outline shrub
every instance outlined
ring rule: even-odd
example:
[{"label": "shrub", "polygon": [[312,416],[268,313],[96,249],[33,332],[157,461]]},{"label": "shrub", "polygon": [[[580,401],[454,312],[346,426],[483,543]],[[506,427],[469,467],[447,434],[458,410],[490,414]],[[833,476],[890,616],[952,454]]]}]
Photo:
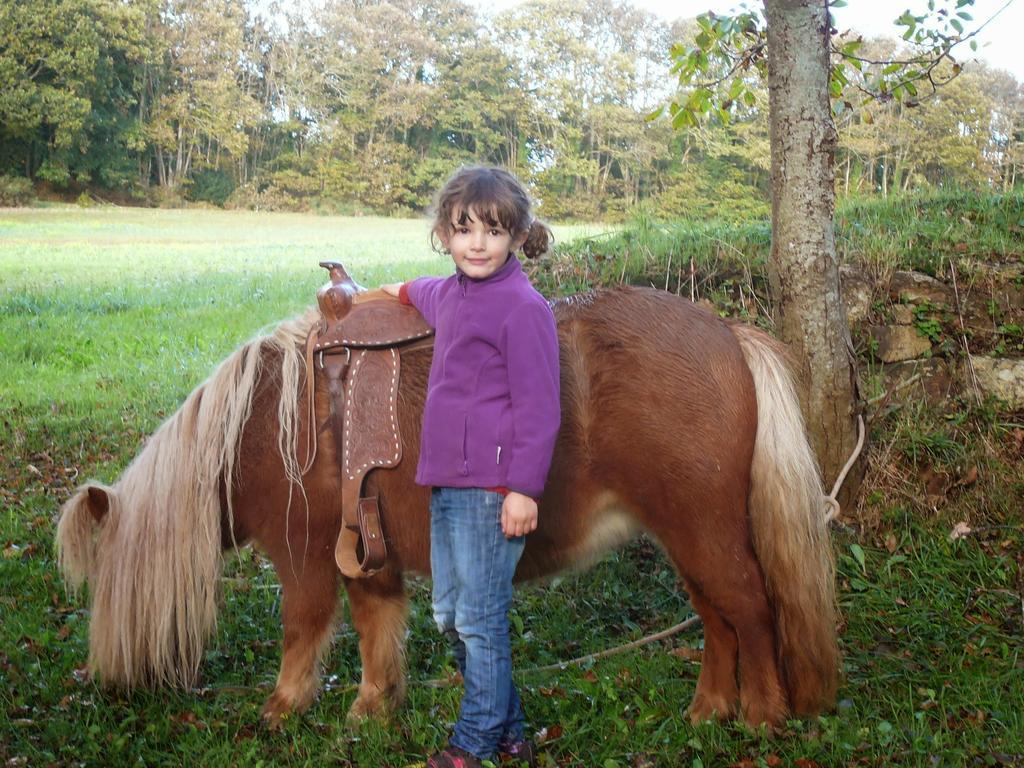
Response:
[{"label": "shrub", "polygon": [[222,170],[211,168],[205,168],[194,174],[186,196],[189,201],[196,202],[207,202],[223,207],[235,189],[235,184],[233,178]]},{"label": "shrub", "polygon": [[180,187],[166,187],[158,185],[149,188],[147,196],[148,204],[154,207],[161,208],[180,208],[184,207],[184,199],[182,196],[182,191]]},{"label": "shrub", "polygon": [[22,177],[12,177],[4,175],[0,177],[0,206],[7,207],[19,207],[29,205],[35,198],[33,184],[29,179]]},{"label": "shrub", "polygon": [[224,208],[263,211],[301,211],[308,210],[308,205],[306,200],[294,197],[274,184],[261,189],[257,182],[250,182],[236,188],[225,202]]}]

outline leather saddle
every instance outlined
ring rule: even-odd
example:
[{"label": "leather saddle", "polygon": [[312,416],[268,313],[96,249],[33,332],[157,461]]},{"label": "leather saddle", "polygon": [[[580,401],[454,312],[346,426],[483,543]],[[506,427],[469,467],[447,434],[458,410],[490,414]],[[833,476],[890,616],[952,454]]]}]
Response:
[{"label": "leather saddle", "polygon": [[[315,430],[314,376],[324,373],[328,382],[331,406],[330,424],[336,447],[336,458],[342,481],[341,507],[342,525],[335,551],[336,564],[344,575],[355,579],[372,575],[385,565],[387,552],[379,497],[362,495],[367,473],[378,468],[393,468],[399,464],[403,454],[396,402],[400,378],[400,349],[430,337],[434,333],[417,310],[378,290],[368,291],[353,281],[339,262],[324,261],[319,265],[329,270],[330,281],[316,293],[322,319],[311,329],[306,346],[306,378],[311,430]],[[306,465],[311,466],[315,443]]]}]

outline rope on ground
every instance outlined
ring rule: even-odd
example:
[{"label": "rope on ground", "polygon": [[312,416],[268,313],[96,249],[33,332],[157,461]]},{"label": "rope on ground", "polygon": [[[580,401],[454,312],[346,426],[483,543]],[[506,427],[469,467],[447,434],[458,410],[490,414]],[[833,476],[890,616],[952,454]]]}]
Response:
[{"label": "rope on ground", "polygon": [[841,511],[841,507],[836,498],[849,471],[859,456],[864,445],[865,433],[865,426],[863,416],[858,413],[858,439],[855,447],[835,482],[831,492],[824,500],[826,509],[825,516],[825,522],[827,523],[837,518]]},{"label": "rope on ground", "polygon": [[[560,671],[570,666],[576,666],[617,655],[675,635],[700,624],[701,620],[699,616],[693,616],[671,627],[625,644],[565,661],[547,665],[515,671],[515,675],[522,676],[541,672]],[[416,684],[437,688],[446,687],[456,684],[459,678],[455,675],[451,677],[420,681]]]}]

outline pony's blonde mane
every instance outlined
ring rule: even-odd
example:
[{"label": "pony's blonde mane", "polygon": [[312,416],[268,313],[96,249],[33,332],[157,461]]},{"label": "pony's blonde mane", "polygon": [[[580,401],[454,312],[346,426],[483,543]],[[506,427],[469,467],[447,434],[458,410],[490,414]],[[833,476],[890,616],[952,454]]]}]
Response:
[{"label": "pony's blonde mane", "polygon": [[[308,311],[303,317],[280,324],[271,334],[248,341],[218,366],[209,378],[191,393],[179,410],[158,428],[107,495],[110,507],[95,529],[86,485],[66,503],[57,531],[58,562],[73,590],[88,579],[91,593],[90,668],[106,682],[131,687],[143,684],[191,685],[196,676],[206,638],[215,627],[219,578],[222,566],[222,511],[231,530],[233,523],[232,488],[241,434],[250,414],[265,357],[281,356],[281,394],[279,411],[290,417],[282,425],[279,441],[289,478],[302,484],[295,451],[299,371],[302,364],[301,344],[316,316]],[[227,509],[221,510],[221,490],[226,490]]]}]

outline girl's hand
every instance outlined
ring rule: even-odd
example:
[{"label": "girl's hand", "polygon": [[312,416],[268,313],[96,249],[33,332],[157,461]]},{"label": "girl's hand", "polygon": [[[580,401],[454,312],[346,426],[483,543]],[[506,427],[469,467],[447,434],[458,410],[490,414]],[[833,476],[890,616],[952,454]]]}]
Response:
[{"label": "girl's hand", "polygon": [[391,283],[389,284],[381,284],[380,289],[389,295],[398,298],[400,289],[403,283]]},{"label": "girl's hand", "polygon": [[510,490],[506,496],[502,506],[501,517],[502,530],[507,539],[528,534],[537,528],[538,510],[536,501],[530,497]]}]

